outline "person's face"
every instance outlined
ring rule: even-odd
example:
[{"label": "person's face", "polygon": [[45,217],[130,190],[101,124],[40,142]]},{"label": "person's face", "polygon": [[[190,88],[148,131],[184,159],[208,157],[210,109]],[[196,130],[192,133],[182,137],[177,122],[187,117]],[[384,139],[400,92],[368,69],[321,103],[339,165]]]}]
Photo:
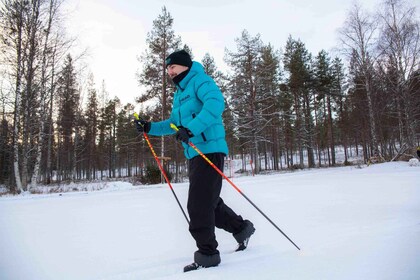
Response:
[{"label": "person's face", "polygon": [[176,64],[172,64],[168,66],[167,67],[167,72],[171,79],[172,79],[181,73],[187,70],[188,68],[188,67],[181,65]]}]

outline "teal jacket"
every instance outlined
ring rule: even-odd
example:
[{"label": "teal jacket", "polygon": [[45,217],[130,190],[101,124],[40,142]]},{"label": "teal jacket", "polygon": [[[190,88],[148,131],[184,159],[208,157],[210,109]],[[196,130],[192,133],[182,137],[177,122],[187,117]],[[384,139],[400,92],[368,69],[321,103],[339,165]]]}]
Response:
[{"label": "teal jacket", "polygon": [[[189,139],[203,154],[220,152],[228,155],[228,147],[225,138],[225,130],[223,125],[222,116],[225,107],[223,95],[213,79],[206,74],[203,67],[200,63],[194,61],[188,74],[180,82],[174,95],[172,110],[169,119],[158,122],[152,122],[148,135],[161,136],[174,134],[175,132],[170,126],[171,122],[177,126],[182,126],[189,129],[195,137]],[[199,154],[189,145],[182,143],[185,155],[189,160]]]}]

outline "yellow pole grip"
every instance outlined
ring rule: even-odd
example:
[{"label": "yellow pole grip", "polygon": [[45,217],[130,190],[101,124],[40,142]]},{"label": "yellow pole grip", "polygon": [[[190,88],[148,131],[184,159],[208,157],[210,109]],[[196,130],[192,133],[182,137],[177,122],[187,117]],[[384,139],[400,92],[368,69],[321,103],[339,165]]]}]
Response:
[{"label": "yellow pole grip", "polygon": [[171,123],[170,126],[170,127],[176,131],[178,131],[179,130],[177,126],[175,124]]}]

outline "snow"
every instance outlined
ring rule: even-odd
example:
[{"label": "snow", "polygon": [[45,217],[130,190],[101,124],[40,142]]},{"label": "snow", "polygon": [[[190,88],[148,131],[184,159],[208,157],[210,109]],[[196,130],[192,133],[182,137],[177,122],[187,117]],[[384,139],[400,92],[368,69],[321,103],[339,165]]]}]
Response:
[{"label": "snow", "polygon": [[415,158],[411,158],[409,161],[409,166],[420,166],[420,164],[419,160]]},{"label": "snow", "polygon": [[[183,273],[183,266],[191,263],[195,246],[194,242],[188,231],[187,224],[170,190],[166,185],[136,186],[121,182],[108,182],[106,187],[98,191],[88,186],[81,192],[0,197],[0,279],[102,279],[106,280],[125,279],[248,279],[390,279],[409,280],[420,279],[420,167],[409,166],[407,162],[396,162],[366,166],[307,170],[278,174],[233,178],[234,183],[303,250],[298,250],[237,192],[225,181],[222,193],[223,200],[240,214],[254,223],[256,230],[247,249],[242,252],[234,252],[236,245],[231,235],[217,228],[216,234],[218,239],[222,262],[218,267]],[[188,183],[172,184],[185,210]]]}]

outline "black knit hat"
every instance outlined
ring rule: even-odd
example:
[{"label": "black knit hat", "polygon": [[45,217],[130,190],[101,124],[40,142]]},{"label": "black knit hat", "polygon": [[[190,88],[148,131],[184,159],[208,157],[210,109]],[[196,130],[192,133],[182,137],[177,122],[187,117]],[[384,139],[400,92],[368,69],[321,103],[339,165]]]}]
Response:
[{"label": "black knit hat", "polygon": [[165,61],[166,67],[172,64],[174,64],[186,66],[186,67],[191,68],[192,64],[192,61],[190,55],[184,50],[180,50],[172,53],[167,57]]}]

